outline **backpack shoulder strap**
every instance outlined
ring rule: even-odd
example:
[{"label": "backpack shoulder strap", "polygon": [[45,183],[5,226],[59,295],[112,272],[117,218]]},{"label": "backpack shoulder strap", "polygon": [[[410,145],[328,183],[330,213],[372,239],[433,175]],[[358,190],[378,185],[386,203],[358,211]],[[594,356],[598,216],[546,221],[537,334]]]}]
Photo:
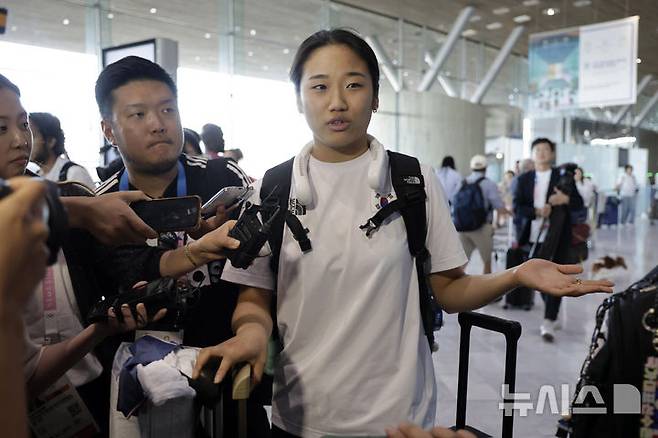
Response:
[{"label": "backpack shoulder strap", "polygon": [[[278,344],[280,340],[277,324],[276,303],[276,288],[281,248],[283,239],[284,225],[288,226],[303,252],[311,251],[311,243],[307,236],[309,230],[305,229],[297,217],[289,211],[290,201],[289,202],[294,158],[266,171],[261,184],[260,194],[261,202],[265,202],[266,198],[276,202],[284,213],[276,215],[271,226],[272,231],[268,240],[272,255],[270,261],[270,268],[273,273],[275,281],[274,299],[271,301],[270,312],[273,322],[272,338]],[[264,221],[269,221],[270,217],[263,217]]]},{"label": "backpack shoulder strap", "polygon": [[[270,194],[274,194],[274,198],[278,201],[280,208],[287,212],[289,201],[294,158],[291,159],[272,168],[267,170],[263,178],[260,193],[261,200],[266,199]],[[279,257],[283,238],[283,234],[286,215],[278,215],[271,227],[272,232],[268,242],[272,251],[271,268],[276,277],[278,273]]]},{"label": "backpack shoulder strap", "polygon": [[80,166],[80,165],[72,161],[67,161],[62,167],[59,173],[58,179],[59,183],[67,180],[67,174],[69,169],[74,166]]},{"label": "backpack shoulder strap", "polygon": [[408,246],[411,254],[415,259],[416,269],[418,278],[420,311],[424,331],[429,343],[430,349],[434,349],[434,338],[435,316],[440,310],[434,299],[428,282],[429,266],[429,253],[425,244],[427,233],[426,193],[424,180],[419,162],[416,158],[388,150],[392,185],[399,203],[398,208],[403,219],[407,233]]},{"label": "backpack shoulder strap", "polygon": [[425,244],[427,229],[426,208],[425,204],[426,196],[424,180],[418,160],[413,157],[388,150],[391,173],[391,181],[398,201],[400,201],[399,209],[405,224],[410,253],[415,257],[428,255]]},{"label": "backpack shoulder strap", "polygon": [[[280,252],[283,238],[284,224],[288,226],[293,236],[298,243],[302,252],[306,253],[312,249],[311,241],[308,237],[309,230],[304,227],[298,217],[290,211],[290,201],[289,201],[294,159],[293,158],[267,171],[263,179],[260,192],[262,202],[269,198],[274,202],[278,203],[280,210],[285,213],[278,215],[272,224],[272,233],[269,242],[272,253],[271,264],[271,268],[274,274],[278,274],[278,268]],[[296,209],[305,208],[301,206],[295,206]],[[267,220],[270,218],[263,218]]]}]

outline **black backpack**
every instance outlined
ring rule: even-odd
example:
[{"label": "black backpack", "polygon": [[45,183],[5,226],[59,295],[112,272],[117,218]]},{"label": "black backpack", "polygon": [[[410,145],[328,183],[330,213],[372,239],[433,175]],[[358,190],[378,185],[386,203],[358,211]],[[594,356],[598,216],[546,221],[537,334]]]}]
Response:
[{"label": "black backpack", "polygon": [[59,182],[67,181],[67,174],[69,169],[74,166],[78,166],[82,167],[80,165],[72,161],[67,161],[62,167],[59,174],[58,179]]},{"label": "black backpack", "polygon": [[[360,227],[368,234],[377,229],[386,218],[397,211],[402,215],[407,233],[410,253],[415,259],[419,288],[421,320],[431,349],[434,345],[434,330],[441,311],[434,299],[427,278],[429,271],[429,252],[425,245],[427,230],[427,223],[425,203],[426,197],[424,179],[417,159],[400,153],[388,151],[393,186],[397,199],[384,206],[365,224]],[[288,226],[304,253],[312,248],[307,236],[308,230],[304,228],[298,218],[291,212],[302,208],[289,199],[293,164],[293,158],[265,172],[260,192],[261,199],[265,199],[273,193],[285,215],[280,215],[273,223],[271,236],[268,242],[272,251],[271,268],[276,278],[278,273],[280,252],[284,229],[284,222]],[[272,300],[272,317],[276,317],[276,300]],[[274,325],[276,330],[276,318]]]},{"label": "black backpack", "polygon": [[457,231],[461,232],[474,231],[482,227],[486,222],[488,211],[486,207],[484,195],[480,186],[481,181],[485,179],[484,175],[471,184],[464,180],[459,190],[452,200],[452,211],[453,221]]}]

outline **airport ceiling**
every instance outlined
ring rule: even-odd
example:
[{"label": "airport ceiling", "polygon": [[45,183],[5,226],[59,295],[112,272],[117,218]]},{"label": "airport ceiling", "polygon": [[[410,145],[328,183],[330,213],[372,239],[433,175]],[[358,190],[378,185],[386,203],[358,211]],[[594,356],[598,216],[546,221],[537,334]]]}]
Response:
[{"label": "airport ceiling", "polygon": [[[412,53],[419,44],[420,26],[436,31],[431,50],[435,50],[461,10],[468,5],[477,8],[466,27],[468,39],[492,47],[500,47],[513,28],[522,20],[527,32],[514,46],[514,53],[527,56],[528,34],[612,20],[635,15],[640,15],[638,79],[650,72],[655,79],[645,93],[653,93],[658,87],[658,0],[341,0],[330,2],[329,18],[332,25],[345,25],[380,35],[386,48],[397,47],[398,27],[394,18],[403,18],[415,30],[403,33],[404,50]],[[217,70],[221,29],[229,29],[221,6],[231,0],[0,0],[0,4],[9,10],[7,32],[0,39],[4,40],[85,52],[89,40],[84,26],[95,13],[87,5],[101,6],[100,20],[106,40],[115,45],[156,37],[168,37],[179,41],[181,65]],[[327,23],[326,0],[234,0],[236,48],[234,56],[236,72],[275,78],[285,77],[296,47],[303,38]],[[414,59],[406,55],[400,65],[421,74],[424,67],[421,54]]]}]

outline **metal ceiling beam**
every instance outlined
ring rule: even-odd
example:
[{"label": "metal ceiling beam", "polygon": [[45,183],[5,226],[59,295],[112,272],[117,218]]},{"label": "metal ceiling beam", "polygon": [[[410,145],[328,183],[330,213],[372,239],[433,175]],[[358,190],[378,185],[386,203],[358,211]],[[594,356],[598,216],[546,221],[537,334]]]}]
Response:
[{"label": "metal ceiling beam", "polygon": [[386,51],[381,44],[377,36],[374,35],[370,36],[366,36],[367,43],[371,46],[381,65],[382,70],[395,92],[398,92],[402,90],[404,86],[404,80],[398,77],[397,71]]},{"label": "metal ceiling beam", "polygon": [[470,100],[472,103],[479,104],[495,79],[512,50],[513,47],[525,29],[524,26],[517,26],[512,31],[506,40],[503,46],[498,53],[495,59]]},{"label": "metal ceiling beam", "polygon": [[453,98],[457,97],[457,93],[452,85],[449,80],[441,75],[439,75],[437,79],[440,85],[448,96]]},{"label": "metal ceiling beam", "polygon": [[595,113],[592,108],[585,108],[585,111],[591,120],[596,121],[600,120],[599,119],[597,115]]},{"label": "metal ceiling beam", "polygon": [[[613,123],[618,125],[626,115],[633,105],[629,104],[621,108],[618,113],[614,116]],[[641,80],[637,87],[637,96],[639,97],[643,91],[651,81],[653,77],[651,74],[647,74]]]},{"label": "metal ceiling beam", "polygon": [[644,121],[658,101],[658,91],[653,96],[647,103],[637,116],[634,118],[632,126],[636,128]]},{"label": "metal ceiling beam", "polygon": [[[457,97],[457,94],[454,88],[448,79],[440,74],[437,76],[437,80],[444,91],[449,97]],[[427,51],[424,56],[425,61],[430,67],[433,63],[432,55]]]},{"label": "metal ceiling beam", "polygon": [[432,64],[423,77],[416,91],[423,92],[428,91],[433,84],[437,76],[454,47],[468,21],[475,9],[473,6],[468,6],[462,9],[456,20],[445,41],[442,45]]}]

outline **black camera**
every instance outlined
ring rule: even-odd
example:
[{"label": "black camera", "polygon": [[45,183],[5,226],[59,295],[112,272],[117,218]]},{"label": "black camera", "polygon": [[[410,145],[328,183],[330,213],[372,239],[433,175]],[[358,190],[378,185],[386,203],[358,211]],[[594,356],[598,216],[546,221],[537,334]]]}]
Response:
[{"label": "black camera", "polygon": [[[45,203],[43,211],[43,217],[49,229],[49,233],[46,244],[49,250],[48,266],[56,262],[59,250],[68,227],[68,217],[64,208],[60,200],[59,188],[57,184],[51,181],[43,180],[43,182],[46,186],[46,190]],[[10,185],[5,180],[0,178],[0,200],[12,192]]]},{"label": "black camera", "polygon": [[193,287],[185,283],[177,282],[173,277],[163,277],[150,282],[140,287],[131,289],[121,288],[116,296],[109,298],[105,298],[95,304],[89,312],[87,316],[88,323],[105,322],[108,318],[108,310],[112,307],[118,321],[123,322],[123,315],[120,309],[124,305],[128,305],[134,317],[136,304],[143,303],[146,308],[149,317],[154,316],[159,310],[164,308],[182,315],[186,313],[190,300],[198,292],[205,276],[198,270],[194,275],[193,279],[198,285]]},{"label": "black camera", "polygon": [[[244,211],[233,228],[229,231],[228,236],[240,241],[240,246],[234,250],[226,250],[227,256],[233,266],[237,268],[245,269],[250,266],[268,240],[271,232],[271,227],[273,223],[279,216],[283,212],[277,203],[266,203],[264,200],[263,205],[258,205],[247,202]],[[263,224],[259,216],[268,218]]]}]

